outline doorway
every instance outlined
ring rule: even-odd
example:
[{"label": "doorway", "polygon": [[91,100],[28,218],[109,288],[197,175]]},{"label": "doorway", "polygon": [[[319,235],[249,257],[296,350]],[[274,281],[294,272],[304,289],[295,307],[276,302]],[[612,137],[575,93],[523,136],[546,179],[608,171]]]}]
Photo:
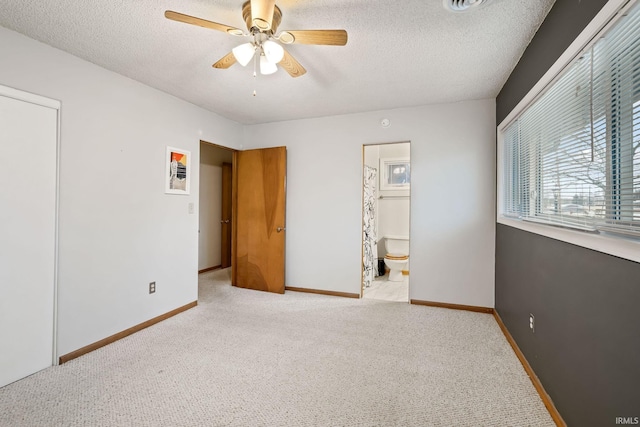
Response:
[{"label": "doorway", "polygon": [[200,141],[200,175],[199,206],[198,273],[202,273],[231,266],[232,231],[232,209],[233,161],[235,150],[202,141]]},{"label": "doorway", "polygon": [[231,285],[239,287],[278,293],[285,293],[285,264],[286,146],[240,151],[201,141],[200,150],[199,233],[198,273],[220,269],[230,263],[231,271]]},{"label": "doorway", "polygon": [[361,295],[364,298],[392,301],[409,302],[409,269],[411,181],[410,142],[363,145],[363,199],[362,272]]}]

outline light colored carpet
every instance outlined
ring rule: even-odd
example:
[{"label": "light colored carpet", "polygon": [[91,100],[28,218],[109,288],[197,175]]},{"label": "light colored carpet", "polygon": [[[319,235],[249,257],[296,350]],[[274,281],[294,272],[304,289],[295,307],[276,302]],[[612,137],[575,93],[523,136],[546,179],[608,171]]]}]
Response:
[{"label": "light colored carpet", "polygon": [[491,315],[370,300],[359,300],[292,292],[280,295],[234,288],[228,284],[228,270],[201,274],[199,306],[115,343],[60,366],[53,367],[0,389],[0,426],[426,426],[555,426],[526,374]]}]

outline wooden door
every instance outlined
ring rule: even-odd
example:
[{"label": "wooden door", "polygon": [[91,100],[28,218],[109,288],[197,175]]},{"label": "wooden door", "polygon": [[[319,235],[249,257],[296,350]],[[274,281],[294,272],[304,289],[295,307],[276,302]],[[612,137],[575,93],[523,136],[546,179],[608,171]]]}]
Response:
[{"label": "wooden door", "polygon": [[229,163],[222,163],[222,183],[221,218],[221,268],[226,268],[231,266],[231,251],[232,229],[232,165]]},{"label": "wooden door", "polygon": [[232,282],[235,286],[284,294],[285,282],[285,231],[286,167],[286,146],[274,148],[251,150],[237,152],[233,183],[235,189],[234,210],[234,244],[232,266]]}]

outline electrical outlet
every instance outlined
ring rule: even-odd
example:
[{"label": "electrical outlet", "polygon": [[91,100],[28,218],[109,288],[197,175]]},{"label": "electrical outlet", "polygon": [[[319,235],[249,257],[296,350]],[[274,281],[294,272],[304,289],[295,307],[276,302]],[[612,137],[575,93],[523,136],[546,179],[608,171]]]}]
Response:
[{"label": "electrical outlet", "polygon": [[529,321],[529,326],[532,332],[535,332],[535,318],[533,314],[530,314]]},{"label": "electrical outlet", "polygon": [[155,293],[156,289],[156,282],[154,281],[149,283],[149,294],[151,294]]}]

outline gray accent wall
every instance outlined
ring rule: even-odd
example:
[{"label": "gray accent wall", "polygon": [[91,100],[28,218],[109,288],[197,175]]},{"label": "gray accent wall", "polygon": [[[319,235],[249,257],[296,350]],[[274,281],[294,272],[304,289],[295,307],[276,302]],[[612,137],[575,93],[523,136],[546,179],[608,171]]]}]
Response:
[{"label": "gray accent wall", "polygon": [[[566,422],[570,426],[615,426],[617,417],[640,417],[640,264],[507,226],[498,224],[496,230],[496,309]],[[497,124],[501,122],[564,51],[605,4],[605,0],[558,0],[532,41],[497,98]],[[535,315],[535,334],[529,330],[529,313]]]},{"label": "gray accent wall", "polygon": [[[640,416],[640,268],[640,264],[503,225],[498,224],[496,238],[496,309],[561,414],[569,426],[614,426],[616,417]],[[529,313],[535,315],[535,333],[529,330]]]},{"label": "gray accent wall", "polygon": [[502,121],[556,61],[607,2],[606,0],[557,0],[524,53],[497,97],[497,124]]}]

